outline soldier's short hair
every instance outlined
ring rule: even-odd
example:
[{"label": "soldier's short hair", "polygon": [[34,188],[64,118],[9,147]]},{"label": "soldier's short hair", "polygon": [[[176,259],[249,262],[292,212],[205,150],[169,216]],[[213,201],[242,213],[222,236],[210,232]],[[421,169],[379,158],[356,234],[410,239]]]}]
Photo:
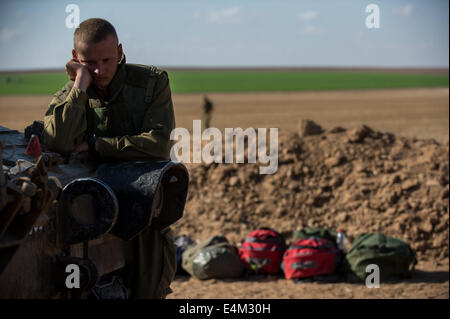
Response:
[{"label": "soldier's short hair", "polygon": [[108,36],[112,35],[118,40],[117,34],[113,25],[109,22],[103,19],[99,18],[91,18],[82,22],[76,29],[74,33],[74,48],[76,49],[78,42],[90,43],[97,43],[105,40]]}]

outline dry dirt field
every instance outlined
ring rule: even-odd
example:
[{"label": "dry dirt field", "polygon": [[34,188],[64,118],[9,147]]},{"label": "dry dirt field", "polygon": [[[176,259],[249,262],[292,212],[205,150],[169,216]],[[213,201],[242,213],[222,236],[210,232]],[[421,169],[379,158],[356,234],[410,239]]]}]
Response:
[{"label": "dry dirt field", "polygon": [[[248,127],[277,127],[281,130],[296,131],[300,119],[311,119],[328,129],[339,126],[353,128],[364,124],[378,131],[391,132],[398,136],[425,138],[433,138],[440,143],[449,143],[449,88],[433,88],[428,89],[367,90],[361,91],[265,93],[208,94],[215,107],[212,119],[212,125],[221,129],[228,127],[240,127],[244,129]],[[437,260],[419,260],[413,278],[404,281],[381,283],[380,289],[368,289],[362,284],[338,283],[334,284],[316,283],[304,283],[298,284],[280,277],[250,278],[202,281],[188,277],[177,277],[171,286],[174,291],[168,298],[281,298],[285,299],[324,298],[449,298],[449,260],[440,258]],[[35,119],[42,119],[51,97],[45,96],[11,97],[0,97],[0,125],[21,130]],[[173,96],[177,125],[192,130],[192,120],[201,118],[201,107],[203,96],[198,94],[179,94]],[[195,234],[189,234],[196,239]]]},{"label": "dry dirt field", "polygon": [[[441,142],[449,141],[449,88],[427,88],[425,89],[403,89],[313,92],[248,93],[230,94],[208,94],[215,106],[211,125],[221,129],[227,127],[240,127],[244,129],[248,127],[276,127],[287,130],[296,130],[299,119],[306,118],[318,122],[325,128],[340,126],[349,128],[364,124],[382,132],[391,132],[399,135],[426,138],[432,137]],[[0,125],[21,130],[34,120],[43,118],[52,96],[2,96],[0,100]],[[201,118],[202,94],[175,94],[173,98],[176,117],[176,123],[178,127],[192,128],[192,120]]]},{"label": "dry dirt field", "polygon": [[278,277],[266,277],[243,279],[213,279],[202,281],[186,276],[177,277],[171,287],[175,291],[166,298],[171,299],[203,299],[207,298],[224,299],[402,299],[449,298],[449,267],[448,262],[444,264],[426,263],[419,263],[412,279],[405,281],[394,281],[387,283],[380,282],[380,288],[366,288],[363,283],[298,283]]}]

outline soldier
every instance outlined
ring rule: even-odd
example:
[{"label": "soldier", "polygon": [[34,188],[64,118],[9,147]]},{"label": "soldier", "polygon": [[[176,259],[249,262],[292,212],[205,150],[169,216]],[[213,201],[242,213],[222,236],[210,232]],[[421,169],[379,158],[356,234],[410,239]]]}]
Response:
[{"label": "soldier", "polygon": [[[154,67],[127,64],[114,27],[106,20],[94,18],[82,22],[74,32],[74,48],[72,52],[72,59],[67,62],[66,71],[70,80],[61,91],[55,94],[44,117],[43,141],[48,149],[64,154],[75,152],[88,152],[101,158],[111,158],[121,160],[169,160],[171,147],[170,134],[175,124],[171,92],[167,73]],[[170,291],[170,284],[174,277],[176,264],[176,258],[171,229],[155,230],[151,226],[127,243],[127,264],[131,265],[126,277],[127,284],[132,292],[131,298],[164,298]]]},{"label": "soldier", "polygon": [[210,127],[211,116],[213,109],[213,103],[206,97],[208,96],[204,96],[203,113],[203,117],[202,115],[204,126],[205,130],[206,129]]}]

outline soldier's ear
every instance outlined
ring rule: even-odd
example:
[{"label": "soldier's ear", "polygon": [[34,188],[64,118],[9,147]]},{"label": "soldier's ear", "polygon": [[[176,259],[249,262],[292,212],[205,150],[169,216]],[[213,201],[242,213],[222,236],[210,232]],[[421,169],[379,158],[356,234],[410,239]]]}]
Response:
[{"label": "soldier's ear", "polygon": [[117,62],[119,63],[121,61],[123,53],[122,46],[120,43],[118,46],[118,60]]},{"label": "soldier's ear", "polygon": [[76,60],[77,60],[77,54],[75,50],[73,48],[72,53],[72,58]]}]

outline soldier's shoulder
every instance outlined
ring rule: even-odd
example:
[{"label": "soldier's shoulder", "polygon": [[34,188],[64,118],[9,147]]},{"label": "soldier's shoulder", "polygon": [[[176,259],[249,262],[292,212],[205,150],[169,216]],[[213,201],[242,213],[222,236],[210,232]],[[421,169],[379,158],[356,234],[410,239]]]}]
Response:
[{"label": "soldier's shoulder", "polygon": [[62,101],[66,99],[73,87],[74,83],[75,82],[71,80],[67,82],[63,88],[54,94],[54,98],[55,98]]},{"label": "soldier's shoulder", "polygon": [[149,78],[153,79],[157,81],[164,80],[168,78],[167,72],[155,66],[150,66],[138,64],[126,64],[127,83],[133,85],[133,86],[146,87],[149,81]]}]

